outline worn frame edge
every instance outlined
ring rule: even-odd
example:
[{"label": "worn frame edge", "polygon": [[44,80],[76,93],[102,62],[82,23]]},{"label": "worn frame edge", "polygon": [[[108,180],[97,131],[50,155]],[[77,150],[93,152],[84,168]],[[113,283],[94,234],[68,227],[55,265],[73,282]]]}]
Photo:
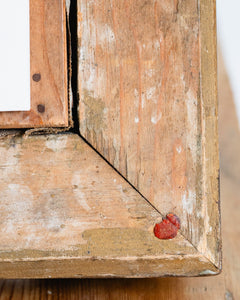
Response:
[{"label": "worn frame edge", "polygon": [[[93,271],[102,268],[102,272],[97,275],[91,270],[85,273],[79,274],[73,277],[79,278],[94,277],[120,277],[133,278],[150,277],[173,276],[194,276],[215,275],[221,272],[221,248],[220,227],[218,226],[217,237],[214,242],[219,244],[219,256],[215,255],[214,260],[208,253],[211,248],[206,243],[203,247],[196,246],[190,241],[193,247],[199,251],[197,256],[199,261],[196,264],[190,254],[183,258],[180,254],[171,261],[175,264],[182,262],[182,267],[187,263],[191,266],[191,270],[185,272],[183,267],[177,271],[167,272],[166,270],[169,266],[169,260],[167,256],[164,258],[139,258],[134,260],[121,258],[110,259],[96,258],[92,259],[86,258],[67,258],[50,260],[43,257],[39,260],[5,261],[0,262],[3,269],[8,270],[5,278],[31,278],[62,277],[65,271],[65,277],[72,277],[73,270],[89,269],[89,264],[94,263]],[[215,183],[219,189],[218,177],[215,176],[219,165],[218,158],[212,169],[211,166],[212,160],[208,150],[214,149],[218,157],[217,130],[217,116],[208,121],[205,108],[209,105],[216,109],[217,107],[217,96],[216,53],[216,22],[215,24],[216,5],[215,0],[199,0],[200,6],[200,43],[203,43],[200,47],[201,51],[201,100],[203,135],[203,151],[205,156],[210,158],[210,162],[205,158],[203,168],[204,176],[209,169],[209,175],[203,178],[204,186],[204,193],[210,196],[212,202],[216,201],[218,214],[214,215],[213,223],[220,224],[219,217],[220,214],[218,189],[213,191],[205,184],[209,176],[213,175]],[[205,129],[213,126],[214,135],[215,139],[209,140],[208,133]],[[207,209],[210,209],[209,198],[204,198],[204,201],[207,205]],[[210,38],[208,40],[210,26],[214,27]],[[209,78],[209,73],[214,75],[211,82],[205,79]],[[71,274],[67,273],[67,269],[72,265]],[[51,275],[46,275],[46,269],[51,271]],[[38,266],[38,271],[36,275],[36,263]],[[116,270],[115,274],[111,273],[113,269]],[[209,17],[213,12],[214,18]],[[206,51],[208,45],[210,50]],[[215,88],[211,91],[212,85]],[[144,265],[148,270],[147,274]],[[211,67],[209,72],[209,62]],[[119,268],[124,269],[121,272]],[[138,272],[141,267],[142,271]],[[166,268],[164,272],[163,266]],[[134,275],[134,267],[136,271]],[[132,262],[135,261],[136,265]]]},{"label": "worn frame edge", "polygon": [[217,87],[217,47],[216,24],[216,0],[199,0],[200,16],[200,77],[201,126],[202,134],[202,177],[203,213],[202,217],[204,221],[201,225],[204,231],[204,239],[199,242],[196,246],[197,250],[209,260],[217,269],[219,274],[222,269],[222,253],[221,230],[220,198],[219,165],[218,127],[218,110]]}]

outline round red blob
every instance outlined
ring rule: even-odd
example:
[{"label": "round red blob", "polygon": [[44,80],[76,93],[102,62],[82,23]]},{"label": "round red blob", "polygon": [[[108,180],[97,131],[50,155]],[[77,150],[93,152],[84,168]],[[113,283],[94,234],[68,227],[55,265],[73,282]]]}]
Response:
[{"label": "round red blob", "polygon": [[154,233],[157,238],[162,239],[171,239],[177,236],[178,228],[174,225],[167,219],[164,219],[161,223],[157,223],[154,228]]}]

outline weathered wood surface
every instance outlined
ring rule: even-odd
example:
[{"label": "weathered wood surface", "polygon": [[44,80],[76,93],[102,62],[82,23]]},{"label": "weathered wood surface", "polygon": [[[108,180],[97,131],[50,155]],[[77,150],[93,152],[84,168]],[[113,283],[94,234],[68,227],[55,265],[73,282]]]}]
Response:
[{"label": "weathered wood surface", "polygon": [[218,191],[218,167],[216,81],[215,1],[210,0],[164,1],[147,0],[143,2],[139,0],[121,1],[100,0],[94,1],[78,0],[79,18],[78,24],[79,46],[79,56],[80,132],[94,148],[98,151],[148,200],[164,215],[171,211],[180,216],[182,223],[182,232],[188,240],[218,266],[220,265],[220,241]]},{"label": "weathered wood surface", "polygon": [[[79,76],[80,102],[80,131],[84,135],[84,127],[88,134],[84,136],[98,150],[98,135],[104,149],[103,154],[146,198],[142,196],[77,135],[69,134],[34,137],[20,136],[2,137],[0,150],[2,174],[0,178],[1,193],[0,240],[0,276],[10,277],[109,277],[113,276],[132,277],[144,277],[170,275],[184,275],[188,276],[217,274],[220,269],[221,259],[219,230],[217,137],[216,130],[216,80],[215,35],[215,2],[208,0],[201,0],[199,10],[195,0],[166,5],[162,2],[147,0],[141,8],[137,0],[117,3],[106,1],[79,1],[79,16],[80,70]],[[180,217],[182,226],[176,239],[169,241],[160,241],[153,236],[153,226],[170,210]],[[132,135],[130,123],[131,106],[124,106],[126,99],[130,102],[136,74],[139,80],[138,85],[139,99],[136,135]],[[96,95],[111,88],[117,75],[120,80],[116,99]],[[118,137],[111,139],[111,133],[118,134],[116,124],[121,130],[126,124],[126,132],[120,132],[120,142],[131,138],[132,143],[124,144],[111,156],[112,147],[118,146]],[[143,95],[150,81],[148,77],[149,65],[152,69],[153,86],[158,86],[148,100]],[[158,107],[162,114],[158,122],[143,123]],[[130,151],[125,162],[132,170],[127,167],[125,171],[119,167],[126,153],[121,151]],[[108,36],[116,37],[113,48],[105,47]],[[140,174],[136,184],[130,177]],[[113,123],[111,119],[105,119],[115,111]],[[159,47],[152,47],[159,37]],[[104,135],[107,131],[109,140],[106,144]],[[106,86],[100,81],[111,78],[112,82],[106,80]],[[104,68],[110,73],[104,78]],[[119,109],[124,111],[118,120]],[[169,71],[173,74],[169,85]],[[194,70],[184,68],[189,64]],[[114,124],[115,117],[120,123]],[[147,58],[152,52],[154,57]],[[168,95],[173,97],[170,102]],[[110,52],[103,53],[108,48]],[[96,56],[100,61],[95,62]]]},{"label": "weathered wood surface", "polygon": [[[67,58],[66,39],[65,0],[58,1],[38,0],[30,0],[30,36],[31,58],[31,110],[28,112],[0,112],[0,128],[18,128],[49,127],[63,127],[68,126],[68,106],[67,83]],[[13,89],[14,87],[14,80],[19,80],[13,76]],[[34,73],[38,76],[33,80]]]},{"label": "weathered wood surface", "polygon": [[239,159],[240,147],[240,136],[236,114],[231,92],[227,76],[223,67],[222,60],[220,60],[219,69],[219,99],[220,143],[221,157],[220,161],[221,167],[222,221],[223,247],[224,256],[223,259],[223,272],[216,277],[188,278],[135,279],[101,279],[95,280],[91,279],[85,280],[21,280],[17,281],[7,280],[0,281],[0,299],[24,300],[31,299],[58,299],[62,300],[67,299],[143,299],[160,300],[164,299],[169,300],[182,299],[186,300],[201,299],[210,299],[217,300],[222,299],[231,300],[240,298],[240,290],[239,286],[240,272],[239,268],[240,262],[239,250],[240,248],[240,237],[239,226],[236,226],[236,221],[240,212],[239,206],[240,196],[240,188],[239,184],[240,180],[240,163]]},{"label": "weathered wood surface", "polygon": [[155,223],[161,220],[161,215],[143,198],[110,166],[76,134],[57,135],[26,137],[19,137],[9,136],[0,140],[0,151],[1,155],[0,166],[1,171],[0,184],[1,188],[0,211],[0,277],[8,278],[55,277],[109,277],[113,276],[132,277],[145,277],[169,275],[185,275],[214,274],[219,271],[211,262],[200,253],[179,233],[175,240],[159,240],[153,235],[153,228]]}]

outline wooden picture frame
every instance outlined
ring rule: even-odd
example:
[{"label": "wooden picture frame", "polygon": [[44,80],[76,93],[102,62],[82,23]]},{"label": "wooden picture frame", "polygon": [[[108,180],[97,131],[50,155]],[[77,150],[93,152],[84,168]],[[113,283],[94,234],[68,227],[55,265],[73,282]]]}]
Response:
[{"label": "wooden picture frame", "polygon": [[[68,85],[67,49],[66,26],[66,12],[65,1],[54,1],[51,3],[45,0],[38,1],[34,0],[30,0],[30,49],[31,97],[31,107],[30,111],[14,112],[0,112],[0,128],[29,128],[64,127],[68,127],[69,123],[68,96]],[[13,81],[18,79],[13,76]]]},{"label": "wooden picture frame", "polygon": [[[99,49],[100,57],[106,62],[100,68],[120,67],[114,60],[110,65],[104,54],[105,44],[110,35],[98,40],[94,49],[90,39],[86,45],[82,36],[84,26],[84,34],[101,34],[101,28],[97,26],[97,21],[104,24],[104,15],[106,11],[110,14],[116,9],[112,17],[112,26],[126,26],[118,17],[117,12],[122,3],[113,3],[111,8],[108,1],[95,0],[95,3],[78,0],[79,80],[80,137],[77,133],[68,132],[57,134],[28,135],[18,131],[8,132],[0,139],[0,167],[2,174],[0,178],[1,193],[0,204],[1,211],[0,222],[0,278],[40,278],[63,277],[83,278],[90,277],[129,277],[190,276],[215,275],[221,271],[221,247],[219,205],[219,175],[217,121],[216,44],[215,1],[207,0],[196,1],[192,0],[181,2],[175,1],[175,6],[164,5],[169,1],[162,2],[147,0],[147,4],[163,5],[162,9],[169,11],[170,20],[189,28],[194,20],[198,22],[199,34],[197,38],[199,53],[199,90],[197,94],[197,111],[192,118],[199,124],[197,137],[199,161],[192,172],[181,171],[185,164],[175,164],[174,158],[172,167],[181,170],[176,180],[181,183],[191,174],[197,177],[195,187],[198,192],[195,197],[182,198],[181,204],[170,200],[170,206],[162,197],[157,203],[152,197],[147,197],[143,186],[136,184],[121,166],[111,155],[111,143],[99,143],[99,132],[93,128],[107,129],[109,134],[118,133],[121,126],[114,131],[108,128],[112,122],[103,124],[104,114],[110,106],[102,106],[102,101],[97,95],[101,87],[101,80],[94,96],[85,91],[88,101],[82,92],[83,81],[88,71],[87,53],[81,48],[87,46],[96,54]],[[181,228],[173,239],[159,239],[154,234],[154,229],[168,213],[175,213],[181,221]],[[125,7],[129,13],[128,17],[133,26],[131,6],[138,4],[138,0],[130,0]],[[143,7],[138,16],[145,21],[148,17]],[[171,136],[169,140],[175,148],[179,146]],[[112,79],[115,89],[123,87],[121,79],[118,87]],[[166,157],[175,153],[173,149],[165,153]],[[134,59],[140,59],[136,51],[135,58],[129,62],[134,65]],[[187,127],[187,134],[191,134],[191,128]],[[102,141],[106,141],[106,136],[102,134]],[[112,33],[111,28],[107,27],[107,32]],[[152,194],[156,193],[156,188],[152,188]],[[130,175],[135,173],[128,168]],[[189,161],[185,154],[187,167]],[[98,74],[104,71],[98,68]],[[183,149],[186,144],[179,144]],[[133,144],[136,139],[132,136]],[[170,24],[166,18],[164,22]],[[93,59],[91,63],[97,64]],[[98,10],[93,5],[98,5]],[[179,161],[184,161],[182,156]]]}]

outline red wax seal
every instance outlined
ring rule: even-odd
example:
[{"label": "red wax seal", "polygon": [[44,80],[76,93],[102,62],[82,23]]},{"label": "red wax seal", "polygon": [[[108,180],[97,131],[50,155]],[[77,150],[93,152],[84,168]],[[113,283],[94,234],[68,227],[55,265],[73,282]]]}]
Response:
[{"label": "red wax seal", "polygon": [[168,213],[170,214],[167,214],[166,218],[174,225],[179,229],[180,229],[180,221],[179,217],[172,213]]},{"label": "red wax seal", "polygon": [[177,234],[179,229],[180,229],[180,221],[179,217],[174,214],[170,213],[165,217],[167,218],[163,219],[161,223],[157,223],[154,228],[154,233],[157,238],[162,239],[171,239],[175,237],[176,237]]}]

